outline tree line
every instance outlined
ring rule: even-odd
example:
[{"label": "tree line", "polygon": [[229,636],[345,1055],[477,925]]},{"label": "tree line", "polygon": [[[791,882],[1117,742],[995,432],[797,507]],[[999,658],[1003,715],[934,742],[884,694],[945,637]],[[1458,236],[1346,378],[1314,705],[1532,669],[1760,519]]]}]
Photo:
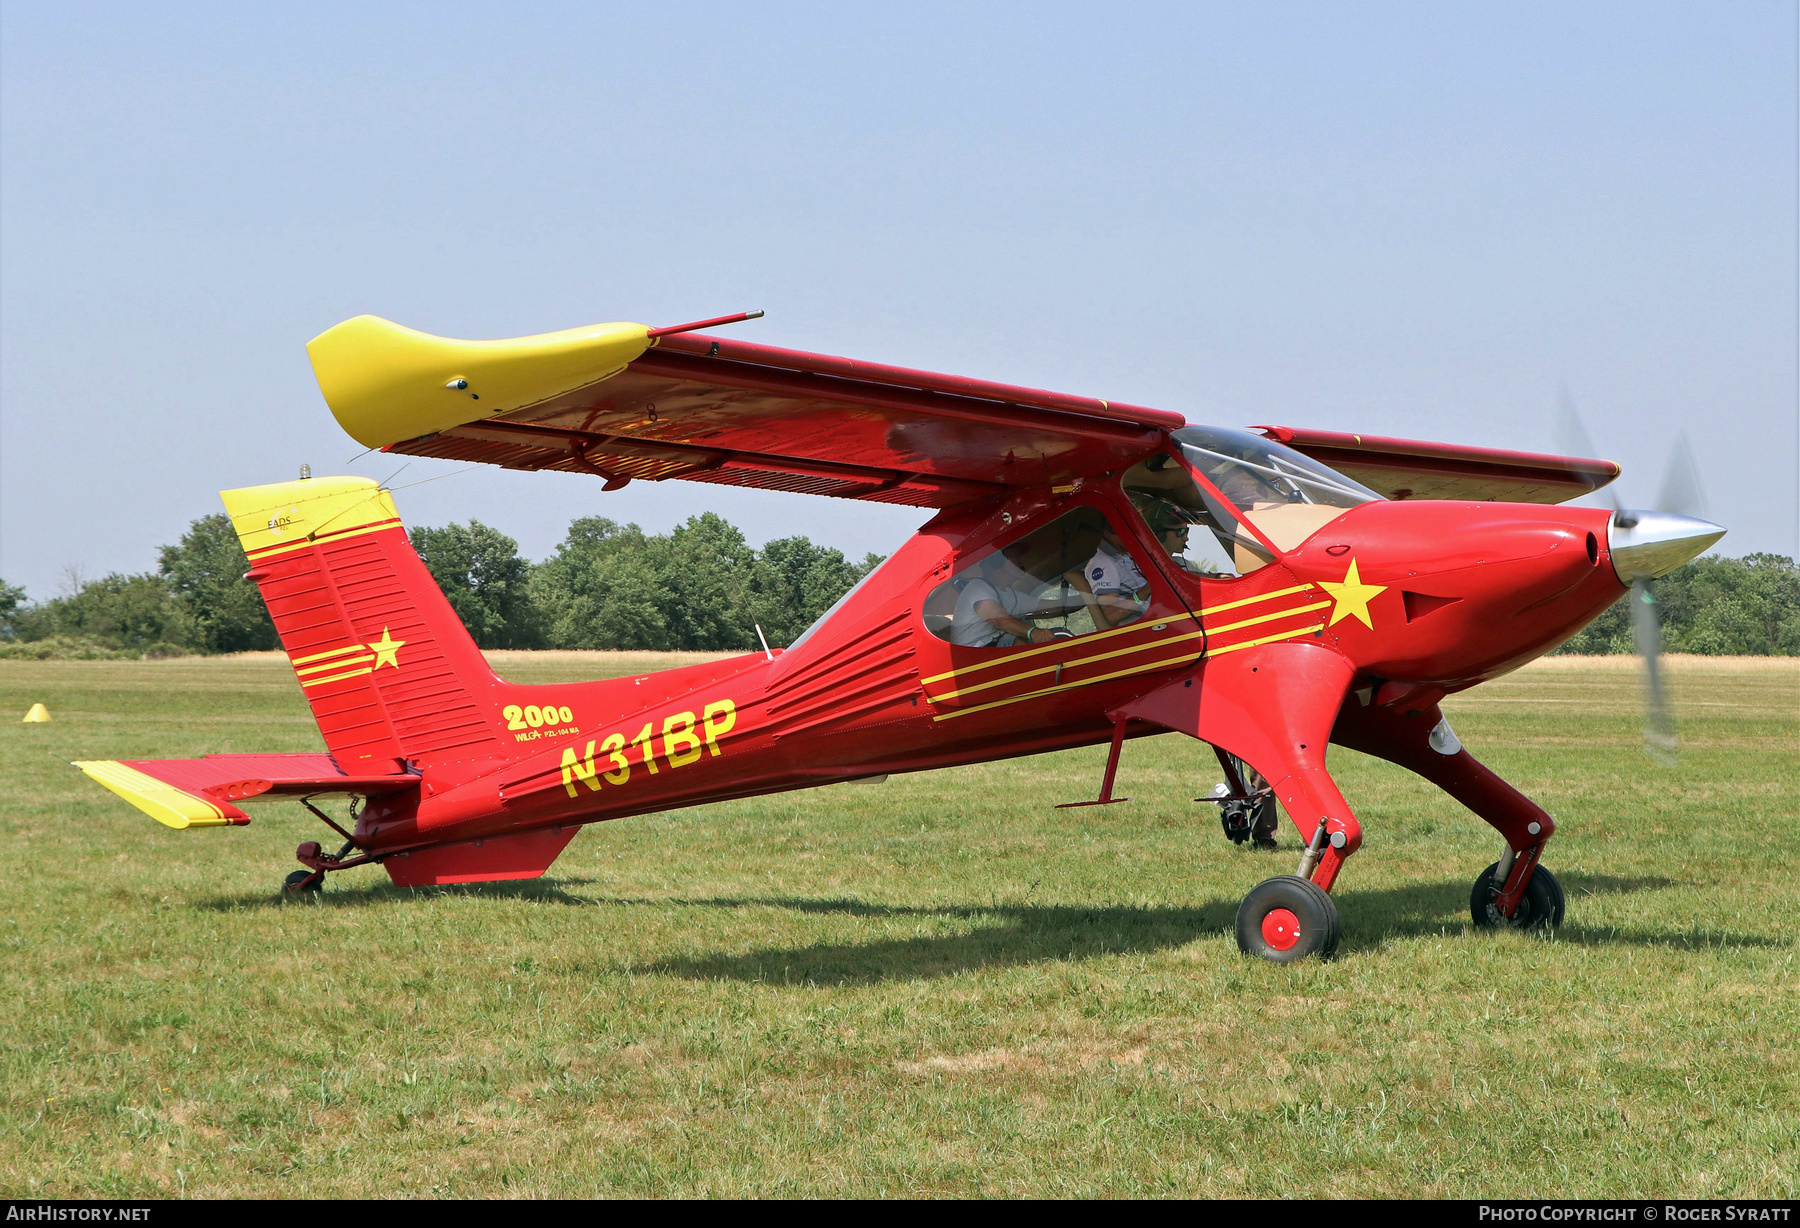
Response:
[{"label": "tree line", "polygon": [[[759,625],[771,646],[786,646],[882,560],[872,553],[857,564],[801,535],[751,547],[739,529],[708,512],[662,535],[600,517],[577,518],[551,558],[535,563],[520,556],[516,541],[479,521],[411,530],[412,543],[477,643],[484,648],[745,651],[757,649]],[[75,582],[65,594],[34,604],[22,589],[0,582],[0,659],[211,654],[278,648],[279,643],[228,517],[217,514],[194,521],[178,543],[161,548],[156,571]],[[1711,556],[1690,562],[1655,584],[1666,651],[1711,655],[1800,655],[1800,567],[1782,555],[1752,554],[1740,559]],[[1607,655],[1634,651],[1628,608],[1624,597],[1558,651]]]},{"label": "tree line", "polygon": [[[665,534],[647,534],[638,526],[593,516],[575,520],[553,557],[537,564],[521,556],[515,540],[478,521],[412,529],[411,542],[478,645],[484,648],[748,651],[759,647],[758,626],[772,646],[786,646],[883,559],[871,553],[858,563],[801,535],[751,547],[741,531],[716,514],[706,512]],[[257,588],[244,577],[249,565],[227,516],[217,514],[194,521],[178,543],[160,548],[156,571],[71,582],[67,593],[34,604],[23,589],[0,582],[0,659],[144,657],[226,653],[279,648],[277,635]]]}]

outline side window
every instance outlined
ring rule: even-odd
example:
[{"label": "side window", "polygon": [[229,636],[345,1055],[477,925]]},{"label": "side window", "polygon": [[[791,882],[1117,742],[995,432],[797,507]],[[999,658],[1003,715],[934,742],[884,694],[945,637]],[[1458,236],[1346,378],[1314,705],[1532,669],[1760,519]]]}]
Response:
[{"label": "side window", "polygon": [[1158,453],[1130,468],[1121,480],[1125,494],[1175,566],[1190,573],[1207,576],[1236,576],[1253,571],[1272,561],[1272,554],[1241,522],[1236,514],[1210,491],[1195,481],[1188,469],[1170,454]]},{"label": "side window", "polygon": [[1148,581],[1115,527],[1097,507],[1080,507],[969,565],[928,593],[921,609],[927,628],[941,639],[966,647],[1004,647],[1069,638],[1123,625],[1142,617],[1149,603]]}]

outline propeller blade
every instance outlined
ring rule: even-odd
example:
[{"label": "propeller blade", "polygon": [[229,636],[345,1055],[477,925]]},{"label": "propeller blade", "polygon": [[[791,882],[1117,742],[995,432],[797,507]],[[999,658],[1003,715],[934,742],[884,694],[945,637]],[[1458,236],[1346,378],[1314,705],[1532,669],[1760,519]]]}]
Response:
[{"label": "propeller blade", "polygon": [[[1567,386],[1559,388],[1556,424],[1557,445],[1565,455],[1586,458],[1599,456]],[[1623,507],[1614,485],[1609,485],[1598,492],[1618,513]]]},{"label": "propeller blade", "polygon": [[1646,700],[1645,752],[1655,761],[1665,766],[1673,766],[1677,760],[1678,746],[1673,717],[1666,698],[1659,662],[1661,647],[1659,616],[1652,588],[1647,580],[1639,578],[1632,583],[1630,593],[1631,619],[1636,646],[1645,666]]},{"label": "propeller blade", "polygon": [[1656,506],[1658,510],[1702,519],[1707,519],[1706,501],[1691,447],[1684,433],[1677,436],[1668,460],[1663,483]]}]

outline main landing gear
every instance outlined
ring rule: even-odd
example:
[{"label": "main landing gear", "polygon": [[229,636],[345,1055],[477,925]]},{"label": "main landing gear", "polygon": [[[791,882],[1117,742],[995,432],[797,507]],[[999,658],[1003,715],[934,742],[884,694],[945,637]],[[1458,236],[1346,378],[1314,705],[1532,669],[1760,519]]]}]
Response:
[{"label": "main landing gear", "polygon": [[1329,895],[1309,879],[1293,876],[1279,876],[1260,883],[1242,901],[1236,917],[1236,936],[1240,951],[1279,963],[1290,963],[1312,956],[1327,958],[1336,951],[1341,930],[1337,909]]},{"label": "main landing gear", "polygon": [[1207,798],[1218,806],[1222,828],[1226,837],[1236,845],[1250,841],[1256,850],[1273,851],[1278,847],[1275,837],[1278,825],[1275,793],[1265,778],[1246,762],[1214,748],[1227,779]]},{"label": "main landing gear", "polygon": [[1565,913],[1565,896],[1560,884],[1547,868],[1538,864],[1519,896],[1516,909],[1511,917],[1506,915],[1499,899],[1505,872],[1499,861],[1483,871],[1473,885],[1470,901],[1472,919],[1477,928],[1549,931],[1561,926]]}]

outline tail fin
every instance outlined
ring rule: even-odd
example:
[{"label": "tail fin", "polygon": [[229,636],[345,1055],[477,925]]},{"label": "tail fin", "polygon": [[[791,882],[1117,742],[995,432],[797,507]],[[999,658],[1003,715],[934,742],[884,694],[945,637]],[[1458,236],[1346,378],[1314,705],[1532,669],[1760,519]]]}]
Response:
[{"label": "tail fin", "polygon": [[399,770],[398,760],[471,757],[504,749],[492,699],[497,679],[408,540],[389,494],[365,478],[331,476],[220,492],[252,566],[248,577],[256,581],[328,747],[342,770],[354,774]]}]

